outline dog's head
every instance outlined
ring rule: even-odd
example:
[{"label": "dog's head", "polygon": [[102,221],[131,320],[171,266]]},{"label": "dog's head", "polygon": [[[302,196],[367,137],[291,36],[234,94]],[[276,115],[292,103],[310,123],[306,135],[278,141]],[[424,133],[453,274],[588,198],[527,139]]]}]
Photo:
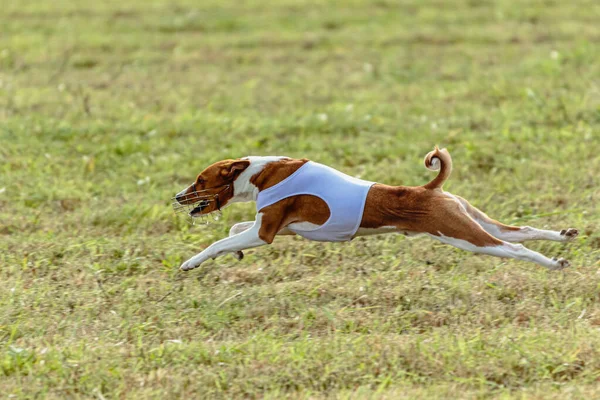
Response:
[{"label": "dog's head", "polygon": [[226,205],[234,196],[234,182],[239,176],[250,164],[250,160],[237,159],[235,160],[229,159],[217,162],[211,165],[199,174],[194,183],[179,193],[175,197],[176,205],[187,206],[192,206],[188,214],[192,217],[203,215],[219,210]]}]

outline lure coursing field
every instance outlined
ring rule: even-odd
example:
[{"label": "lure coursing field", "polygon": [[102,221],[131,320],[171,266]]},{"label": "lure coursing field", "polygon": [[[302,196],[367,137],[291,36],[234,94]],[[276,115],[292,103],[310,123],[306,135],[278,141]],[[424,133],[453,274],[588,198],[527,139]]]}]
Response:
[{"label": "lure coursing field", "polygon": [[[403,398],[592,398],[600,396],[600,231],[600,57],[600,4],[592,1],[401,1],[214,1],[46,2],[34,0],[4,4],[0,19],[0,385],[3,395],[19,398]],[[292,237],[277,238],[272,246],[249,250],[241,263],[227,255],[186,274],[177,269],[181,263],[227,233],[231,224],[254,219],[254,205],[240,204],[225,208],[221,221],[193,226],[172,212],[169,199],[214,160],[251,155],[283,155],[309,158],[363,179],[395,185],[422,185],[434,176],[422,166],[422,157],[436,144],[450,149],[455,168],[445,187],[505,223],[558,229],[577,227],[581,235],[572,243],[531,242],[530,249],[571,260],[571,268],[557,273],[532,264],[466,253],[427,239],[390,235],[359,238],[349,243],[318,243]]]}]

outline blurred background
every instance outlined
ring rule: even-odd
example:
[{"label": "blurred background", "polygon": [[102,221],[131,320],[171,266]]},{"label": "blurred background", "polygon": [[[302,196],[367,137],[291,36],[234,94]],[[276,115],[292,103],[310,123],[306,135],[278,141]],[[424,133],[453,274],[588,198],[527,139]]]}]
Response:
[{"label": "blurred background", "polygon": [[[0,377],[7,392],[17,396],[250,396],[358,396],[411,394],[420,397],[523,393],[561,397],[569,387],[594,398],[598,367],[598,309],[600,122],[600,4],[596,1],[353,0],[343,1],[284,0],[210,1],[22,1],[3,2],[0,13]],[[373,237],[335,246],[284,237],[273,246],[252,251],[242,264],[227,256],[185,275],[177,272],[178,264],[225,235],[232,224],[254,218],[252,203],[227,208],[222,222],[191,227],[169,209],[169,199],[213,161],[250,155],[284,155],[310,158],[362,178],[397,185],[421,185],[434,176],[422,166],[422,157],[437,144],[451,151],[455,171],[445,187],[506,223],[558,229],[578,227],[582,236],[573,244],[535,243],[530,247],[551,256],[561,255],[573,261],[571,273],[551,274],[534,265],[467,254],[423,239],[407,240],[397,236]]]}]

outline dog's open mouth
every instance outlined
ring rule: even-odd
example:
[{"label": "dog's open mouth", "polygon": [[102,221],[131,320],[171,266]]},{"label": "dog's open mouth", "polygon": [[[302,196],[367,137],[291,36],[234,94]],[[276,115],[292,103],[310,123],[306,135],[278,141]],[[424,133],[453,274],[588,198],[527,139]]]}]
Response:
[{"label": "dog's open mouth", "polygon": [[204,209],[207,208],[210,203],[208,200],[202,200],[190,211],[189,211],[188,215],[192,217],[197,216],[195,215],[201,214]]},{"label": "dog's open mouth", "polygon": [[[209,194],[209,192],[205,190],[192,192],[179,197],[174,197],[171,199],[173,208],[176,213],[184,213],[190,217],[189,221],[193,226],[197,219],[203,219],[210,214],[214,220],[218,220],[221,216],[221,204],[219,200],[219,195],[225,190],[229,188],[229,186],[227,186],[217,194]],[[205,211],[209,208],[211,211],[207,212]]]},{"label": "dog's open mouth", "polygon": [[[198,220],[207,223],[209,222],[209,215],[215,220],[219,220],[222,214],[218,205],[211,207],[211,203],[216,202],[216,199],[204,199],[193,203],[184,205],[183,205],[174,200],[173,207],[176,213],[185,213],[189,217],[188,221],[191,225],[195,225]],[[212,211],[208,212],[204,211],[208,208],[212,208]]]}]

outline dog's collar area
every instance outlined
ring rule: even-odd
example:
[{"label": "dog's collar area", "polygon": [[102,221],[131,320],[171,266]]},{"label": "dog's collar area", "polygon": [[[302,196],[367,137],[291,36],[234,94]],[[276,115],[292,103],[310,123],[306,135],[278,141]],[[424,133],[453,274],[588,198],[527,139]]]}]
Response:
[{"label": "dog's collar area", "polygon": [[[232,186],[230,185],[224,185],[220,191],[216,193],[210,193],[214,188],[197,191],[195,182],[192,186],[193,191],[182,196],[171,197],[173,210],[177,213],[186,213],[189,217],[189,224],[194,225],[198,219],[207,224],[209,223],[207,216],[211,215],[214,220],[219,220],[222,215],[221,208],[221,201],[220,196]],[[206,214],[193,214],[197,211],[201,211],[210,206],[212,202],[216,203],[215,210]],[[187,204],[182,204],[181,202],[185,202]]]}]

